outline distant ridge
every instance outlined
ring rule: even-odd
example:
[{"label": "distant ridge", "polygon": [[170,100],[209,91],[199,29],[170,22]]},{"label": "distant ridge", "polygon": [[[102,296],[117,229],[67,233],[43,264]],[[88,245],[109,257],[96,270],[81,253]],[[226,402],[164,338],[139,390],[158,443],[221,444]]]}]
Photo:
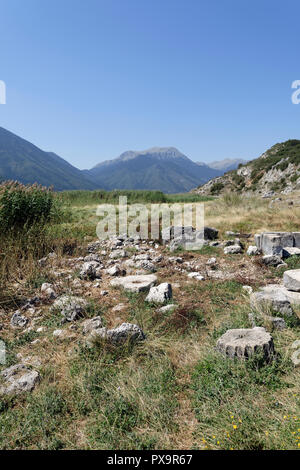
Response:
[{"label": "distant ridge", "polygon": [[5,129],[0,126],[0,181],[7,180],[17,180],[25,184],[37,183],[46,186],[52,186],[56,191],[81,189],[90,190],[99,189],[112,190],[116,189],[149,190],[158,190],[168,193],[174,193],[187,192],[200,183],[203,184],[213,178],[223,174],[223,172],[203,164],[198,164],[194,162],[174,147],[154,147],[147,150],[135,151],[130,150],[123,153],[115,159],[102,162],[90,170],[79,170],[53,152],[46,152],[24,139]]},{"label": "distant ridge", "polygon": [[177,149],[173,147],[154,147],[147,150],[137,151],[128,150],[115,159],[105,161],[100,163],[90,170],[84,170],[85,175],[95,183],[106,189],[111,189],[160,190],[166,193],[174,193],[190,191],[200,180],[204,183],[213,178],[223,173],[211,168],[207,164],[199,165],[191,160]]},{"label": "distant ridge", "polygon": [[240,164],[246,164],[248,160],[244,159],[223,159],[225,160],[211,162],[206,164],[211,168],[224,172],[224,173],[237,169]]},{"label": "distant ridge", "polygon": [[17,180],[25,184],[32,183],[36,183],[48,186],[53,186],[55,190],[80,189],[95,189],[95,184],[90,181],[82,172],[54,153],[43,151],[31,143],[0,127],[0,180]]}]

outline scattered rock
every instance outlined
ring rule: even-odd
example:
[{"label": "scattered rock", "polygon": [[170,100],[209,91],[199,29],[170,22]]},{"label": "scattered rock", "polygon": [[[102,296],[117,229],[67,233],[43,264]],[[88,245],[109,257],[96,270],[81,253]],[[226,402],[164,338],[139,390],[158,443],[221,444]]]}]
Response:
[{"label": "scattered rock", "polygon": [[298,247],[284,247],[282,253],[283,258],[287,258],[293,256],[299,256],[300,254],[300,248]]},{"label": "scattered rock", "polygon": [[284,315],[291,316],[293,315],[292,303],[296,304],[297,302],[300,306],[300,294],[297,294],[298,298],[292,298],[292,295],[289,295],[289,291],[283,286],[277,285],[269,285],[262,288],[258,291],[251,294],[250,298],[250,302],[252,306],[260,311],[270,310]]},{"label": "scattered rock", "polygon": [[253,290],[254,289],[250,286],[245,285],[241,287],[243,288],[242,289],[246,291],[249,295],[252,294]]},{"label": "scattered rock", "polygon": [[88,280],[92,280],[101,278],[101,264],[96,261],[91,261],[83,264],[79,275],[82,279]]},{"label": "scattered rock", "polygon": [[113,286],[121,286],[126,290],[131,292],[135,292],[135,293],[149,290],[157,281],[157,277],[153,274],[147,275],[136,275],[123,277],[119,277],[109,282]]},{"label": "scattered rock", "polygon": [[138,268],[140,268],[150,272],[156,272],[157,270],[154,264],[147,260],[140,260],[134,265]]},{"label": "scattered rock", "polygon": [[0,394],[18,394],[24,392],[28,392],[32,391],[40,380],[40,376],[38,372],[29,368],[25,365],[20,363],[12,366],[2,371],[0,375],[4,379],[5,383],[4,386],[0,387]]},{"label": "scattered rock", "polygon": [[94,345],[95,341],[100,338],[108,341],[114,344],[118,345],[123,344],[127,342],[136,342],[145,340],[145,336],[143,332],[139,326],[134,324],[124,323],[117,328],[108,330],[107,328],[102,328],[94,330],[87,339],[87,343],[90,347]]},{"label": "scattered rock", "polygon": [[261,258],[262,263],[268,266],[277,266],[281,264],[282,264],[282,260],[280,256],[276,255],[266,255]]},{"label": "scattered rock", "polygon": [[123,276],[127,273],[126,272],[123,268],[122,270],[118,264],[117,264],[112,267],[108,269],[106,269],[106,273],[111,276]]},{"label": "scattered rock", "polygon": [[90,262],[94,261],[100,264],[101,260],[99,255],[94,253],[92,253],[88,255],[84,258],[84,262]]},{"label": "scattered rock", "polygon": [[287,328],[286,322],[285,322],[284,318],[278,317],[266,316],[265,319],[272,325],[273,329],[279,330],[283,330]]},{"label": "scattered rock", "polygon": [[83,316],[86,311],[87,307],[87,301],[81,297],[77,297],[73,296],[64,295],[55,300],[51,310],[60,310],[61,314],[65,320],[70,321],[74,321]]},{"label": "scattered rock", "polygon": [[53,336],[56,337],[61,337],[64,331],[65,330],[59,329],[57,329],[53,331]]},{"label": "scattered rock", "polygon": [[53,285],[49,283],[43,283],[41,287],[41,292],[45,295],[50,299],[55,299],[57,296],[55,290],[53,289]]},{"label": "scattered rock", "polygon": [[128,256],[128,253],[124,250],[114,250],[111,254],[110,252],[109,258],[111,259],[115,259],[124,258]]},{"label": "scattered rock", "polygon": [[10,323],[12,327],[19,328],[23,328],[28,324],[29,320],[29,319],[22,315],[21,314],[19,310],[18,310],[12,315]]},{"label": "scattered rock", "polygon": [[200,281],[204,280],[204,276],[203,276],[198,272],[190,272],[188,275],[188,277],[193,279],[200,280]]},{"label": "scattered rock", "polygon": [[158,312],[163,313],[165,313],[175,309],[176,308],[178,307],[174,304],[169,304],[159,308],[158,311]]},{"label": "scattered rock", "polygon": [[255,246],[249,246],[247,250],[247,255],[252,256],[258,255],[260,253],[259,249]]},{"label": "scattered rock", "polygon": [[98,316],[91,319],[85,320],[82,324],[83,333],[86,334],[87,334],[96,329],[98,329],[102,327],[102,320],[100,316]]},{"label": "scattered rock", "polygon": [[238,254],[243,252],[242,247],[239,245],[235,244],[235,245],[228,246],[224,248],[224,254]]},{"label": "scattered rock", "polygon": [[171,299],[172,297],[172,288],[171,284],[167,283],[163,283],[158,286],[154,287],[151,288],[145,300],[146,302],[157,303],[164,303]]},{"label": "scattered rock", "polygon": [[217,259],[215,257],[211,257],[213,258],[208,259],[206,263],[207,266],[215,266],[217,263]]},{"label": "scattered rock", "polygon": [[231,329],[221,336],[217,342],[217,350],[226,356],[232,358],[236,357],[245,359],[257,352],[263,353],[266,359],[271,359],[274,353],[274,344],[271,336],[263,327],[255,327],[251,329]]}]

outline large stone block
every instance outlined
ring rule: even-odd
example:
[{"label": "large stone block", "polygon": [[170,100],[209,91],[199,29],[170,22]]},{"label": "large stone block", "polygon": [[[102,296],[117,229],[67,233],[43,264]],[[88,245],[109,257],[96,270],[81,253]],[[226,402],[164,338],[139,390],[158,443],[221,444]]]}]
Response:
[{"label": "large stone block", "polygon": [[267,360],[271,359],[271,358],[274,353],[274,344],[271,336],[263,327],[255,327],[250,329],[231,329],[221,336],[217,342],[217,350],[225,356],[232,358],[236,357],[242,359],[247,359],[255,353],[262,353]]},{"label": "large stone block", "polygon": [[254,236],[254,240],[255,244],[259,251],[260,250],[261,252],[262,239],[262,235],[260,234],[255,234]]},{"label": "large stone block", "polygon": [[274,313],[290,316],[294,315],[293,306],[298,307],[300,306],[300,292],[290,291],[283,285],[270,284],[251,294],[250,297],[250,302],[252,307],[262,312],[267,314],[270,309]]},{"label": "large stone block", "polygon": [[282,239],[280,235],[274,234],[268,234],[264,233],[262,239],[262,247],[261,249],[264,255],[282,255],[282,251],[283,247],[282,243]]},{"label": "large stone block", "polygon": [[284,285],[288,290],[296,292],[300,292],[300,269],[294,269],[296,270],[291,270],[285,271],[283,277],[283,281]]},{"label": "large stone block", "polygon": [[261,250],[264,255],[277,255],[282,256],[284,247],[286,249],[294,247],[300,247],[300,232],[267,232],[260,234],[256,234],[254,237],[255,243],[258,249]]},{"label": "large stone block", "polygon": [[293,232],[294,243],[294,247],[300,248],[300,232]]}]

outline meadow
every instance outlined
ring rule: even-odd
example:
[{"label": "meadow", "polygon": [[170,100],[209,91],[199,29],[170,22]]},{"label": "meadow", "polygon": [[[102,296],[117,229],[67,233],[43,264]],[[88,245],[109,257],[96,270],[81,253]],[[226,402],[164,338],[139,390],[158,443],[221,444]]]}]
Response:
[{"label": "meadow", "polygon": [[[51,282],[62,292],[67,291],[78,276],[77,271],[67,272],[57,280],[49,266],[43,266],[37,261],[51,252],[56,252],[55,270],[67,268],[67,260],[86,255],[86,244],[96,239],[96,208],[99,203],[118,203],[120,191],[71,191],[53,195],[49,209],[49,195],[38,194],[41,211],[36,219],[30,217],[19,224],[12,223],[1,233],[0,242],[0,324],[0,338],[7,344],[7,363],[2,369],[18,362],[20,357],[41,358],[41,383],[32,393],[15,396],[0,396],[0,449],[204,449],[247,450],[296,449],[300,447],[299,372],[291,362],[292,343],[300,337],[299,322],[282,331],[272,331],[278,356],[271,364],[265,364],[259,356],[244,362],[225,359],[215,351],[216,339],[229,328],[250,328],[249,299],[243,288],[246,283],[255,289],[264,284],[280,282],[284,269],[300,267],[300,260],[293,257],[287,261],[288,266],[279,270],[264,267],[244,254],[225,256],[221,248],[205,247],[199,252],[169,253],[166,247],[159,247],[163,257],[180,256],[186,261],[193,259],[204,265],[211,256],[216,257],[221,271],[230,274],[230,278],[210,279],[199,282],[190,281],[166,262],[157,273],[160,282],[170,282],[173,286],[174,302],[179,308],[160,315],[156,307],[145,303],[145,293],[129,294],[114,287],[106,297],[100,297],[98,291],[88,284],[82,293],[89,301],[89,318],[100,314],[108,328],[125,321],[139,324],[146,333],[146,341],[140,344],[117,347],[104,343],[90,349],[86,347],[76,325],[69,339],[62,341],[54,340],[53,330],[60,327],[60,319],[45,305],[35,326],[44,328],[40,334],[35,328],[24,333],[10,328],[9,321],[11,314],[29,298],[38,295],[43,282]],[[244,198],[230,193],[220,198],[202,198],[194,194],[168,195],[159,192],[121,191],[131,203],[205,202],[205,224],[219,229],[219,239],[226,239],[228,230],[252,234],[267,230],[300,230],[300,194],[293,195],[293,205],[287,195],[275,204],[257,197]],[[114,305],[125,304],[124,311],[114,311]],[[9,203],[10,209],[21,205]]]}]

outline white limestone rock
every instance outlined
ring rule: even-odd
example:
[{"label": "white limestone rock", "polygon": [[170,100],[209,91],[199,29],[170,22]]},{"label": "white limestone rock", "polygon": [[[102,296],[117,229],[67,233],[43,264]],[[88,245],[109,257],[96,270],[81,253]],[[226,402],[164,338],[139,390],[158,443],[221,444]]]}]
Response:
[{"label": "white limestone rock", "polygon": [[135,275],[123,277],[119,277],[110,281],[110,285],[116,287],[122,287],[127,291],[136,293],[149,290],[152,286],[156,283],[157,279],[156,275],[152,274],[147,275]]},{"label": "white limestone rock", "polygon": [[171,284],[167,283],[163,283],[159,285],[151,288],[145,300],[146,302],[162,304],[167,302],[168,301],[172,298],[172,288]]}]

